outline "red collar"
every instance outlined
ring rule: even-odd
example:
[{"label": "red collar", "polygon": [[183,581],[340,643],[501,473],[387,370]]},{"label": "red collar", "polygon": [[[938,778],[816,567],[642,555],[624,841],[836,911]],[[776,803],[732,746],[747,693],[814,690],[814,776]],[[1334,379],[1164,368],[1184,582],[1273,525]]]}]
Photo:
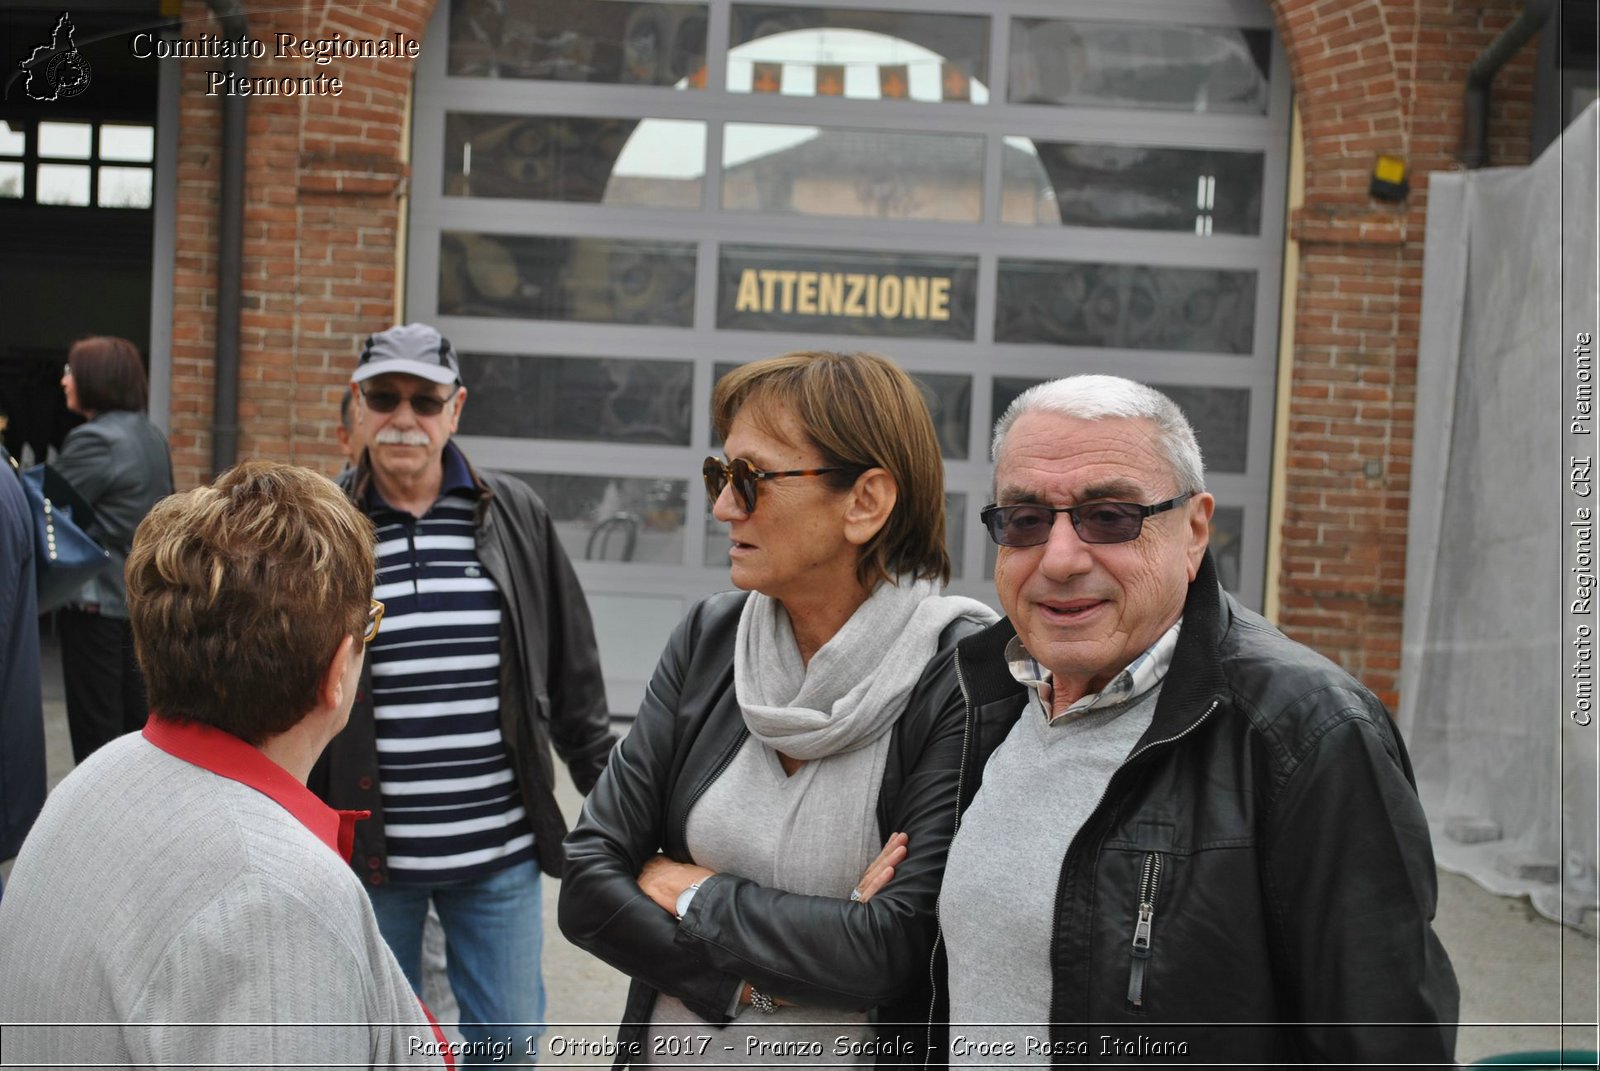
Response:
[{"label": "red collar", "polygon": [[155,747],[182,760],[254,789],[274,800],[345,861],[349,860],[353,847],[355,822],[370,817],[370,811],[333,810],[316,797],[306,786],[256,748],[228,733],[204,724],[167,720],[152,712],[142,734]]},{"label": "red collar", "polygon": [[[353,848],[355,822],[370,817],[371,812],[330,809],[305,786],[258,749],[221,730],[200,723],[178,723],[151,712],[142,734],[155,747],[184,761],[257,790],[279,804],[346,862]],[[448,1069],[455,1068],[454,1059],[446,1038],[425,1003],[422,1007]]]}]

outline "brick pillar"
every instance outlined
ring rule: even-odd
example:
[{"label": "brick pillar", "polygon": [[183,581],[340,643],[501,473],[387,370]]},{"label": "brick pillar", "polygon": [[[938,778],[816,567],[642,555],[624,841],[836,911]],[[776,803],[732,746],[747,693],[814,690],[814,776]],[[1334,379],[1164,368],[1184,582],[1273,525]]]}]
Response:
[{"label": "brick pillar", "polygon": [[[1513,19],[1521,6],[1508,2],[1415,4],[1412,0],[1275,0],[1275,11],[1290,60],[1305,135],[1305,202],[1289,222],[1301,255],[1291,379],[1286,478],[1280,622],[1285,631],[1343,664],[1393,708],[1397,706],[1428,175],[1431,171],[1456,169],[1465,78],[1472,61]],[[1500,73],[1494,88],[1490,147],[1496,164],[1527,163],[1535,42]],[[1401,206],[1385,205],[1366,194],[1372,165],[1379,152],[1403,156],[1411,166],[1412,194]]]},{"label": "brick pillar", "polygon": [[[420,41],[433,3],[399,0],[351,5],[308,0],[295,7],[253,2],[245,14],[251,38],[265,44],[269,57],[250,62],[251,78],[339,78],[339,94],[251,95],[248,107],[240,388],[240,457],[264,456],[333,471],[340,465],[334,432],[339,402],[363,336],[391,324],[397,302],[397,248],[402,200],[409,169],[401,154],[413,66],[411,59],[331,58],[329,63],[277,53],[279,31],[304,39],[382,39],[398,32]],[[171,442],[178,486],[192,486],[208,478],[215,332],[217,220],[221,96],[207,96],[207,74],[223,67],[222,61],[183,61],[178,162],[179,213],[176,255]],[[193,0],[185,5],[184,38],[222,31],[203,4]]]}]

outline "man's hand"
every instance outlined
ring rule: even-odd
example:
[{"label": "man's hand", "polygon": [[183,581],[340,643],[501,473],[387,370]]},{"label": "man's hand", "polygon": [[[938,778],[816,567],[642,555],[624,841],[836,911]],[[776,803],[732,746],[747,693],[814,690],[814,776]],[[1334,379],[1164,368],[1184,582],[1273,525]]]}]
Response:
[{"label": "man's hand", "polygon": [[676,918],[676,905],[678,897],[692,884],[714,875],[715,871],[692,864],[680,863],[659,854],[646,862],[636,880],[640,888],[661,908]]},{"label": "man's hand", "polygon": [[890,881],[894,875],[896,866],[904,861],[908,853],[909,838],[904,832],[895,832],[888,840],[879,854],[866,869],[851,894],[851,899],[860,902],[867,902]]}]

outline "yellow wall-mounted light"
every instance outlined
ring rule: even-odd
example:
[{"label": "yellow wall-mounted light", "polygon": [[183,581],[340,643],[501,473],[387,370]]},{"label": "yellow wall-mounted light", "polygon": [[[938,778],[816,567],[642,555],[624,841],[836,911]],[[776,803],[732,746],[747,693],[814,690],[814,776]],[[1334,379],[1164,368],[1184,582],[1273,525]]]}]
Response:
[{"label": "yellow wall-mounted light", "polygon": [[1369,192],[1370,196],[1383,201],[1398,202],[1405,200],[1409,193],[1409,185],[1406,162],[1403,158],[1391,155],[1379,155],[1374,165]]}]

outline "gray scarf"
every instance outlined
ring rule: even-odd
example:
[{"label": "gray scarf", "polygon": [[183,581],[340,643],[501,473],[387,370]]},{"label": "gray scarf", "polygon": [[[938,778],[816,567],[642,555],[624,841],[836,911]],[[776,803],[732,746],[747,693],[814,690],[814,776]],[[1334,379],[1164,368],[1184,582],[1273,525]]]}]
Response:
[{"label": "gray scarf", "polygon": [[744,606],[735,638],[735,690],[747,728],[762,745],[817,766],[783,829],[777,869],[777,887],[804,894],[815,859],[824,853],[859,857],[862,869],[882,847],[875,814],[891,733],[947,626],[962,617],[984,626],[998,619],[992,608],[969,598],[939,596],[936,583],[900,577],[898,584],[882,582],[845,625],[803,665],[789,619],[780,602],[753,592]]}]

